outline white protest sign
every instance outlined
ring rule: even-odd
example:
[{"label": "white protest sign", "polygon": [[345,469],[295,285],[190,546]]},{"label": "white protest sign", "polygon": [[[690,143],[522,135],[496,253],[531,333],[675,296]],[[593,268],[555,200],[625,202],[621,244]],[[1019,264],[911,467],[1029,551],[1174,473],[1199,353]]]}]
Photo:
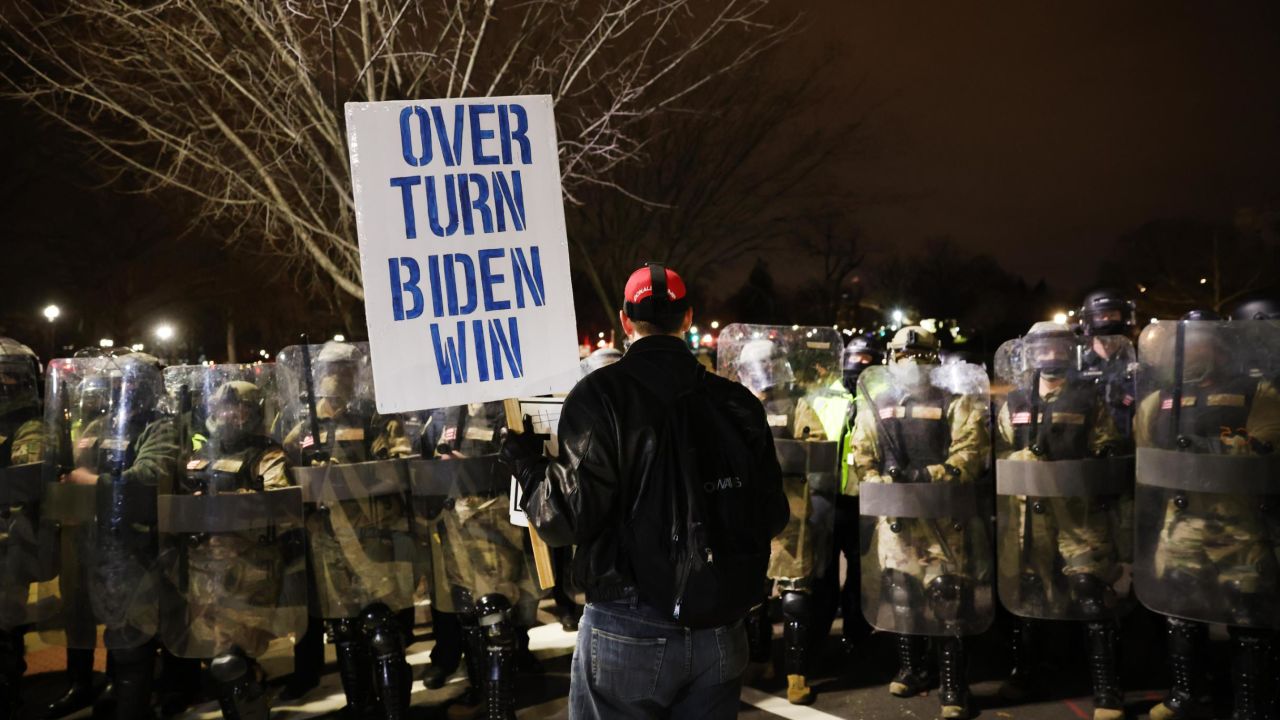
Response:
[{"label": "white protest sign", "polygon": [[575,321],[552,103],[549,95],[345,104],[366,311],[378,411],[388,413],[442,407],[567,390],[578,361]]}]

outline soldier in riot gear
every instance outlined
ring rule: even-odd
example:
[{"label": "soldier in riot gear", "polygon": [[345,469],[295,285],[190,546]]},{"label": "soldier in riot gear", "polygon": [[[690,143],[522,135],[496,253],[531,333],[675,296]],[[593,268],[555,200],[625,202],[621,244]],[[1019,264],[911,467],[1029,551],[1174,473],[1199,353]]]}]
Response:
[{"label": "soldier in riot gear", "polygon": [[[841,436],[840,461],[840,494],[835,498],[834,539],[835,545],[819,588],[814,594],[820,619],[815,623],[815,637],[824,637],[828,634],[837,610],[843,619],[842,641],[846,652],[851,651],[855,641],[868,633],[870,629],[861,613],[859,600],[860,580],[858,572],[861,555],[857,475],[851,463],[851,439],[856,416],[856,404],[850,401]],[[883,363],[883,352],[866,338],[860,336],[852,339],[845,347],[841,385],[851,398],[856,394],[858,379],[864,370]],[[841,553],[845,556],[848,572],[843,588],[839,579],[839,561]]]},{"label": "soldier in riot gear", "polygon": [[1260,297],[1240,302],[1231,312],[1230,318],[1235,321],[1266,320],[1280,320],[1280,301],[1266,297]]},{"label": "soldier in riot gear", "polygon": [[41,370],[38,358],[30,348],[7,337],[0,337],[0,720],[10,720],[20,701],[20,683],[25,670],[23,635],[26,626],[35,620],[28,602],[30,585],[39,578],[39,501],[43,491],[41,467],[45,444],[40,408],[39,378]]},{"label": "soldier in riot gear", "polygon": [[[100,641],[107,649],[117,718],[132,720],[149,714],[156,652],[155,638],[158,628],[160,579],[157,572],[156,497],[173,487],[179,447],[173,421],[158,410],[164,387],[157,361],[151,356],[134,353],[51,362],[46,407],[67,408],[78,406],[87,412],[84,417],[71,417],[72,413],[49,413],[48,437],[65,438],[77,431],[72,457],[47,457],[52,471],[62,481],[47,488],[44,515],[61,529],[53,536],[60,554],[60,572],[55,581],[40,585],[42,597],[57,596],[62,601],[58,613],[38,626],[47,643],[88,650],[99,644],[97,626],[104,626]],[[87,404],[72,404],[63,397],[70,387],[82,387],[92,391]]]},{"label": "soldier in riot gear", "polygon": [[1280,442],[1280,393],[1273,382],[1279,371],[1280,325],[1272,321],[1221,322],[1211,313],[1199,312],[1179,322],[1154,324],[1145,329],[1141,340],[1140,403],[1134,428],[1138,449],[1136,589],[1143,604],[1168,617],[1168,652],[1174,683],[1168,697],[1150,712],[1155,720],[1209,716],[1211,712],[1206,677],[1207,622],[1227,624],[1232,640],[1233,719],[1238,720],[1273,717],[1274,669],[1272,665],[1276,630],[1280,628],[1280,518],[1277,513],[1275,446]]},{"label": "soldier in riot gear", "polygon": [[[514,716],[515,672],[538,665],[528,648],[528,627],[535,622],[539,592],[527,558],[526,531],[511,524],[508,514],[509,470],[498,460],[499,434],[507,424],[503,403],[493,401],[446,408],[431,415],[440,421],[435,445],[430,454],[409,464],[413,494],[438,510],[429,528],[440,545],[441,582],[434,595],[457,612],[447,619],[458,621],[459,637],[445,636],[460,643],[469,681],[468,689],[449,711],[452,718],[482,716],[489,720],[506,720]],[[423,683],[439,684],[458,660],[452,653],[449,657],[433,658]]]},{"label": "soldier in riot gear", "polygon": [[1092,337],[1121,336],[1132,338],[1137,330],[1136,307],[1134,301],[1118,290],[1111,288],[1099,288],[1087,294],[1078,313],[1083,336]]},{"label": "soldier in riot gear", "polygon": [[969,701],[963,638],[988,628],[993,616],[988,531],[980,510],[977,483],[984,478],[990,446],[988,423],[988,383],[983,368],[965,363],[937,364],[939,346],[934,335],[919,326],[901,328],[889,344],[890,365],[865,371],[859,379],[858,412],[852,440],[853,461],[860,480],[861,514],[876,521],[872,542],[864,544],[862,582],[863,609],[868,621],[878,629],[899,633],[899,672],[890,686],[890,693],[902,697],[918,694],[932,683],[924,658],[927,636],[940,637],[941,701],[943,718],[968,717]]},{"label": "soldier in riot gear", "polygon": [[[791,509],[791,519],[781,535],[773,539],[767,576],[778,586],[784,623],[784,666],[788,683],[787,698],[793,705],[813,702],[813,692],[807,681],[810,647],[824,638],[815,632],[813,592],[830,564],[828,560],[832,551],[838,464],[837,455],[850,400],[840,381],[843,344],[837,331],[826,328],[729,325],[720,334],[718,359],[719,373],[736,380],[752,391],[763,404],[783,474],[783,484]],[[772,630],[764,606],[747,616],[752,662],[767,662]]]},{"label": "soldier in riot gear", "polygon": [[[187,459],[184,474],[173,494],[160,496],[161,567],[178,596],[165,603],[161,626],[161,641],[176,656],[208,660],[209,672],[224,717],[234,720],[265,720],[269,712],[263,672],[256,660],[273,638],[301,636],[307,621],[305,566],[302,553],[302,492],[291,486],[284,449],[265,434],[265,395],[258,383],[271,384],[270,366],[220,365],[170,368],[165,375],[183,417],[204,418],[205,441],[195,448],[193,427],[182,426]],[[202,410],[191,411],[193,396]]]},{"label": "soldier in riot gear", "polygon": [[405,467],[395,459],[410,455],[411,448],[399,420],[378,416],[372,408],[372,382],[366,345],[330,342],[321,347],[302,345],[283,349],[277,359],[282,403],[292,423],[282,443],[296,467],[294,473],[306,503],[306,526],[316,606],[312,611],[326,621],[329,636],[337,648],[338,664],[350,718],[365,718],[379,714],[391,720],[407,716],[411,678],[404,654],[405,628],[396,613],[412,606],[414,545],[410,535]]},{"label": "soldier in riot gear", "polygon": [[[1004,344],[996,354],[996,377],[1013,387],[1000,409],[996,422],[1000,591],[1003,604],[1020,619],[1013,632],[1014,672],[1001,690],[1009,698],[1023,697],[1033,688],[1038,618],[1085,621],[1090,641],[1090,664],[1095,700],[1094,720],[1119,720],[1123,715],[1123,699],[1118,679],[1117,616],[1128,587],[1132,556],[1128,553],[1132,502],[1132,460],[1126,429],[1116,428],[1107,400],[1108,392],[1118,386],[1114,379],[1093,372],[1083,364],[1091,349],[1105,343],[1102,337],[1079,338],[1064,325],[1040,321],[1023,337]],[[1134,353],[1126,338],[1107,337],[1105,342],[1111,364],[1127,377]],[[1135,389],[1119,388],[1131,398]]]}]

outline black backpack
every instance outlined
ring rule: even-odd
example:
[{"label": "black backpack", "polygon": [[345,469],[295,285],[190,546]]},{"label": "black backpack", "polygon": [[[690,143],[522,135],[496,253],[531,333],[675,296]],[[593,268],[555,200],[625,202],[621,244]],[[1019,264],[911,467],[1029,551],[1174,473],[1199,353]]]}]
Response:
[{"label": "black backpack", "polygon": [[770,500],[760,478],[755,449],[749,446],[746,433],[710,394],[705,369],[700,367],[692,388],[668,401],[664,421],[656,428],[654,464],[633,506],[635,511],[622,534],[622,540],[644,602],[669,611],[672,620],[690,628],[714,627],[735,622],[764,599],[771,538],[766,511]]}]

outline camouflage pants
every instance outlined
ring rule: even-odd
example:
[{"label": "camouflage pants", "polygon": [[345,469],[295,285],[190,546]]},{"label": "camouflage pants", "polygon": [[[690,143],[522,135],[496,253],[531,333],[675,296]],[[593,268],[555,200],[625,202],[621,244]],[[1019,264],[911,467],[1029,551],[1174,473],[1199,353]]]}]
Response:
[{"label": "camouflage pants", "polygon": [[288,605],[283,596],[286,563],[278,545],[262,545],[253,536],[225,534],[212,537],[189,553],[188,621],[189,645],[199,657],[213,657],[236,647],[255,657],[264,653],[271,639],[306,626],[305,605],[298,604]]},{"label": "camouflage pants", "polygon": [[461,497],[454,500],[452,508],[443,514],[442,554],[446,580],[455,593],[462,591],[469,595],[472,601],[491,593],[500,593],[510,600],[523,624],[532,624],[535,619],[537,601],[540,593],[524,548],[525,529],[510,524],[507,497]]},{"label": "camouflage pants", "polygon": [[1166,507],[1165,522],[1156,547],[1156,577],[1164,577],[1176,570],[1206,585],[1229,584],[1248,594],[1276,594],[1280,574],[1278,564],[1280,550],[1275,519],[1263,517],[1255,501],[1234,496],[1188,493],[1186,508],[1179,509],[1172,501]]},{"label": "camouflage pants", "polygon": [[336,502],[325,508],[309,508],[305,522],[314,576],[319,618],[333,619],[353,617],[372,604],[383,603],[394,611],[409,607],[412,603],[414,579],[413,565],[414,545],[406,517],[404,498],[390,495]]},{"label": "camouflage pants", "polygon": [[131,526],[114,531],[98,528],[88,534],[91,544],[82,557],[90,563],[85,569],[89,577],[89,600],[95,621],[105,626],[104,641],[108,647],[134,647],[151,639],[158,632],[159,608],[159,584],[157,575],[155,538],[151,529]]},{"label": "camouflage pants", "polygon": [[800,587],[809,584],[826,566],[833,544],[834,507],[830,498],[813,495],[805,478],[784,477],[783,484],[790,511],[790,517],[782,533],[771,541],[771,551],[767,574],[769,578],[782,582],[789,587]]},{"label": "camouflage pants", "polygon": [[[1039,503],[1042,512],[1036,512],[1024,496],[1002,496],[998,501],[1004,504],[1000,515],[1003,522],[999,564],[1005,582],[1019,583],[1024,575],[1038,579],[1037,585],[1047,606],[1065,611],[1070,600],[1066,588],[1066,578],[1078,574],[1094,575],[1107,584],[1113,584],[1124,574],[1123,563],[1131,561],[1131,499],[1111,500],[1075,497],[1034,499],[1032,503]],[[1026,533],[1028,511],[1032,534],[1028,544]]]}]

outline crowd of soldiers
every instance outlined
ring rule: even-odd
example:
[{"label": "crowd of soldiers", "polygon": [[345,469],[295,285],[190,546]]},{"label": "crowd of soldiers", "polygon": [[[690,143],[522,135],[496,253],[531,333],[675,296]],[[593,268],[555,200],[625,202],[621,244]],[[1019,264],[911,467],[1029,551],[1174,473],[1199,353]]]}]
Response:
[{"label": "crowd of soldiers", "polygon": [[[747,616],[752,682],[770,674],[774,607],[781,615],[787,699],[811,703],[811,656],[840,614],[847,643],[868,626],[896,636],[898,670],[888,692],[906,698],[937,687],[943,718],[969,717],[967,639],[987,631],[1001,606],[1013,616],[1012,670],[1000,693],[1015,701],[1035,694],[1044,622],[1076,622],[1087,641],[1095,720],[1124,717],[1118,646],[1121,621],[1139,604],[1166,617],[1171,691],[1150,713],[1155,720],[1212,716],[1206,661],[1209,624],[1226,625],[1231,639],[1232,713],[1237,720],[1277,717],[1275,635],[1280,626],[1280,366],[1280,304],[1247,302],[1225,320],[1203,310],[1138,331],[1134,303],[1112,290],[1088,295],[1075,326],[1043,322],[998,348],[992,369],[946,356],[936,336],[923,326],[901,327],[884,348],[825,328],[729,325],[720,333],[714,370],[756,393],[772,428],[792,518],[772,544],[768,580],[773,599]],[[144,353],[87,352],[42,364],[27,347],[0,337],[0,720],[8,720],[20,704],[25,632],[67,649],[67,693],[39,714],[59,718],[109,697],[116,717],[129,720],[182,710],[207,677],[226,718],[265,719],[271,701],[258,659],[273,641],[293,642],[295,672],[276,700],[298,699],[319,682],[325,638],[333,645],[350,718],[405,718],[413,679],[404,655],[418,605],[429,604],[435,643],[423,682],[437,689],[462,666],[470,682],[455,715],[514,718],[514,678],[538,668],[527,642],[543,592],[530,557],[529,537],[509,516],[510,473],[497,459],[507,413],[501,401],[388,416],[375,412],[367,345],[336,342],[285,348],[272,363],[164,367]],[[109,691],[94,684],[93,649],[106,648]],[[564,629],[575,628],[575,603],[558,587]],[[584,360],[584,373],[619,357],[611,350]]]}]

